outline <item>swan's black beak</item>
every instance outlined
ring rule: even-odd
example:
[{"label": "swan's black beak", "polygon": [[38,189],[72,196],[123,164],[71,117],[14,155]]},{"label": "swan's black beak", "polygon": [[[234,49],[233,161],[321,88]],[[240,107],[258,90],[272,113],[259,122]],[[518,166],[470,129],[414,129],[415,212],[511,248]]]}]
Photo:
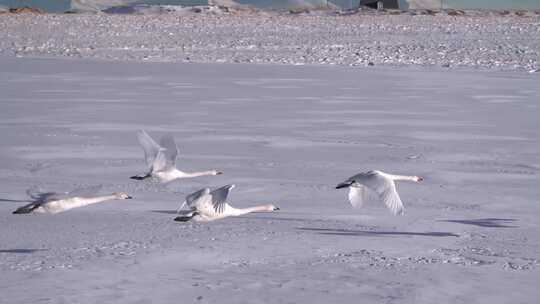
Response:
[{"label": "swan's black beak", "polygon": [[222,171],[218,171],[217,170],[216,175],[221,175],[224,173]]},{"label": "swan's black beak", "polygon": [[336,187],[336,189],[340,189],[349,187],[354,183],[352,182],[345,182],[338,184]]},{"label": "swan's black beak", "polygon": [[275,208],[272,210],[276,211],[281,209],[278,207],[273,207]]},{"label": "swan's black beak", "polygon": [[127,196],[126,199],[133,199],[133,197],[131,196]]}]

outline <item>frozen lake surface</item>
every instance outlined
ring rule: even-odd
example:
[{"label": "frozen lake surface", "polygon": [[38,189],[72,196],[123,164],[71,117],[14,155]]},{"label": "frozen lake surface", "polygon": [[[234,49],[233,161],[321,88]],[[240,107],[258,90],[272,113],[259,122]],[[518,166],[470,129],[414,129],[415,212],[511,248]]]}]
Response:
[{"label": "frozen lake surface", "polygon": [[[414,69],[223,64],[127,63],[85,60],[10,58],[0,56],[0,226],[0,286],[2,303],[216,303],[333,303],[338,302],[399,303],[530,303],[537,300],[540,275],[540,154],[540,77],[539,73]],[[351,209],[344,192],[333,187],[352,174],[369,169],[424,176],[425,183],[397,185],[407,209],[404,217],[394,217],[382,206],[370,204],[361,209]],[[187,180],[162,186],[128,179],[144,169],[144,160],[134,132],[143,128],[154,136],[172,132],[180,147],[179,167],[187,170],[221,169],[225,175]],[[278,213],[261,213],[204,224],[173,222],[175,210],[185,195],[204,186],[217,186],[236,183],[230,202],[238,207],[271,202],[282,208]],[[10,213],[26,201],[25,191],[35,184],[47,190],[67,191],[79,186],[104,184],[103,192],[126,191],[136,199],[91,206],[52,216],[17,216]]]}]

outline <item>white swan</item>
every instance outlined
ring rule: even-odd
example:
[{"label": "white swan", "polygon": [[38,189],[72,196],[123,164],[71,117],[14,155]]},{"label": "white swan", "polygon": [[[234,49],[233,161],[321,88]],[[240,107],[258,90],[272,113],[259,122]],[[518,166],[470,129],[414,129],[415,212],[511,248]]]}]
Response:
[{"label": "white swan", "polygon": [[132,197],[125,193],[121,192],[114,193],[110,195],[100,196],[95,196],[95,193],[102,187],[98,186],[99,187],[83,188],[77,189],[68,193],[61,194],[50,192],[38,193],[27,192],[33,200],[30,204],[23,206],[14,211],[13,214],[43,213],[50,214],[54,214],[66,211],[75,208],[98,203],[110,200],[115,200],[131,199]]},{"label": "white swan", "polygon": [[186,205],[191,209],[174,219],[177,221],[188,221],[192,219],[196,221],[207,222],[231,216],[238,216],[254,212],[266,212],[279,210],[279,208],[271,204],[261,205],[248,208],[235,208],[229,205],[226,201],[230,191],[236,186],[232,184],[211,191],[207,188],[202,189],[187,196],[179,211]]},{"label": "white swan", "polygon": [[186,178],[210,175],[218,175],[223,173],[215,170],[188,173],[180,171],[176,167],[176,161],[178,153],[178,149],[173,137],[169,134],[163,136],[160,140],[160,146],[143,130],[140,130],[137,134],[139,142],[143,149],[145,154],[145,158],[148,168],[148,173],[131,177],[132,179],[143,180],[150,177],[156,177],[161,182],[166,183],[181,178]]},{"label": "white swan", "polygon": [[413,176],[392,175],[383,172],[375,170],[357,174],[351,177],[345,181],[337,185],[335,189],[339,189],[347,187],[349,188],[349,200],[353,207],[357,208],[361,207],[363,203],[369,200],[374,196],[380,200],[382,200],[394,215],[403,215],[405,209],[396,189],[395,181],[408,181],[419,182],[423,180],[423,177]]}]

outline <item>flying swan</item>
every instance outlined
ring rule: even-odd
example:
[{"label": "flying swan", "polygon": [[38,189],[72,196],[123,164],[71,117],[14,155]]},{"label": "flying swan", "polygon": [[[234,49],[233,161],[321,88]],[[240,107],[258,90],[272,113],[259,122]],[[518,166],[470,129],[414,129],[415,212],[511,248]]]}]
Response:
[{"label": "flying swan", "polygon": [[144,130],[140,130],[137,134],[139,142],[142,147],[143,148],[148,169],[147,173],[130,177],[131,179],[142,180],[152,177],[157,178],[160,182],[165,183],[170,182],[176,179],[212,175],[218,175],[223,173],[215,170],[188,173],[180,171],[176,167],[176,161],[178,154],[178,149],[173,137],[169,134],[163,136],[160,140],[159,146]]},{"label": "flying swan", "polygon": [[131,199],[132,197],[125,193],[121,192],[114,193],[110,195],[101,196],[97,196],[94,194],[101,189],[101,185],[96,187],[80,188],[67,193],[41,192],[34,192],[32,189],[26,192],[32,199],[32,203],[21,207],[14,211],[13,214],[26,214],[31,213],[54,214],[66,211],[75,208],[98,203],[110,200],[118,200]]},{"label": "flying swan", "polygon": [[336,189],[349,187],[349,200],[352,206],[359,209],[364,203],[374,197],[383,202],[390,210],[395,215],[403,215],[405,208],[396,190],[395,181],[408,181],[419,182],[423,180],[423,177],[413,176],[392,175],[379,171],[375,170],[357,174],[337,185]]},{"label": "flying swan", "polygon": [[183,214],[175,218],[174,220],[184,222],[192,219],[196,221],[205,222],[211,221],[231,216],[238,216],[254,212],[269,212],[279,210],[279,208],[271,204],[261,205],[248,208],[234,208],[226,202],[228,196],[230,192],[235,186],[233,183],[211,191],[207,188],[204,188],[193,193],[187,196],[179,211],[186,205],[190,208]]}]

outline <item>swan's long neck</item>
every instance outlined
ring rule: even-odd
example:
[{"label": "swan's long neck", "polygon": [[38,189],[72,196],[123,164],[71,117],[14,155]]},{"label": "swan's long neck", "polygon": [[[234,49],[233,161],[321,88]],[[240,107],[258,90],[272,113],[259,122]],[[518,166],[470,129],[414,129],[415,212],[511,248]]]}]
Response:
[{"label": "swan's long neck", "polygon": [[396,175],[386,174],[389,178],[395,181],[411,181],[416,182],[418,181],[418,177],[416,176],[412,176]]},{"label": "swan's long neck", "polygon": [[177,178],[189,178],[203,176],[216,175],[216,171],[214,170],[205,171],[195,172],[184,172],[177,170]]},{"label": "swan's long neck", "polygon": [[254,212],[269,211],[268,206],[264,205],[259,205],[261,206],[257,206],[245,208],[234,208],[229,206],[228,210],[226,210],[226,213],[228,213],[233,216],[238,216],[243,215]]},{"label": "swan's long neck", "polygon": [[98,203],[109,200],[117,199],[116,195],[106,195],[108,196],[89,197],[91,198],[81,197],[74,197],[62,200],[54,201],[46,203],[32,211],[38,213],[50,213],[54,214],[72,209]]},{"label": "swan's long neck", "polygon": [[70,207],[74,208],[75,207],[80,207],[84,206],[98,203],[110,200],[118,199],[115,195],[108,195],[106,196],[101,196],[89,198],[82,198],[78,197],[74,199],[72,204],[70,204]]}]

